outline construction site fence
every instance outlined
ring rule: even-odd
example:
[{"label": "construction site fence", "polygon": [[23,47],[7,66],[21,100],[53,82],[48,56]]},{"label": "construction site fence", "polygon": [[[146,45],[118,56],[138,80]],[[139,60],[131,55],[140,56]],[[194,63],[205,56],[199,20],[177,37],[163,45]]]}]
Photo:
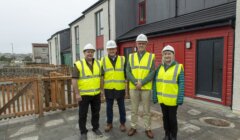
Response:
[{"label": "construction site fence", "polygon": [[20,78],[11,78],[7,79],[5,78],[0,78],[0,119],[36,114],[40,116],[43,116],[45,112],[57,110],[57,109],[64,110],[68,108],[77,107],[76,95],[73,93],[71,81],[71,76],[65,76],[56,72],[55,72],[46,77],[43,76]]}]

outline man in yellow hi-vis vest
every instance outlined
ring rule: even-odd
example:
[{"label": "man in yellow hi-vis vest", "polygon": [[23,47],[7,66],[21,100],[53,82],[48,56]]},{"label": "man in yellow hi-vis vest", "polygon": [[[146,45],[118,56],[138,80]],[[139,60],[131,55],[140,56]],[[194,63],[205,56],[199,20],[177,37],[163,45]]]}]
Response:
[{"label": "man in yellow hi-vis vest", "polygon": [[102,132],[99,129],[99,119],[100,115],[99,115],[101,103],[100,98],[100,90],[101,68],[101,63],[93,58],[95,50],[95,48],[90,44],[86,44],[83,50],[85,58],[75,62],[72,77],[72,81],[74,93],[76,94],[76,98],[79,104],[79,127],[81,135],[81,140],[87,140],[87,135],[88,129],[87,131],[86,125],[88,109],[89,105],[91,105],[91,112],[92,114],[91,123],[93,127],[92,130],[95,134],[99,136],[103,136]]},{"label": "man in yellow hi-vis vest", "polygon": [[125,95],[125,76],[124,71],[125,57],[123,56],[118,56],[117,53],[117,46],[115,41],[111,40],[109,40],[106,44],[106,50],[107,48],[108,55],[102,58],[102,73],[104,80],[104,91],[106,99],[106,109],[107,121],[107,125],[104,132],[108,132],[112,129],[113,125],[112,126],[113,118],[113,107],[114,99],[116,99],[118,105],[120,117],[120,129],[122,132],[126,131],[125,123],[126,121],[126,116],[124,99]]},{"label": "man in yellow hi-vis vest", "polygon": [[150,105],[150,101],[152,86],[152,80],[154,76],[155,72],[155,62],[154,64],[155,55],[146,51],[146,48],[148,40],[146,35],[142,34],[138,35],[138,36],[136,40],[137,52],[135,53],[130,54],[129,57],[128,63],[126,69],[126,74],[129,81],[129,85],[131,102],[131,128],[128,132],[128,136],[133,136],[136,132],[137,121],[138,115],[138,109],[140,101],[142,101],[143,105],[144,120],[145,130],[146,135],[150,138],[154,137],[152,132],[151,129],[151,122]]}]

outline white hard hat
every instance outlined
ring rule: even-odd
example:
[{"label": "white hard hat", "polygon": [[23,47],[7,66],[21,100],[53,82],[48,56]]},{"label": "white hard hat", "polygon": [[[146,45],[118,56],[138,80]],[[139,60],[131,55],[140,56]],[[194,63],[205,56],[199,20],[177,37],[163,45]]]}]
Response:
[{"label": "white hard hat", "polygon": [[96,51],[96,50],[93,45],[89,43],[90,44],[86,44],[84,47],[83,52],[86,50],[92,50]]},{"label": "white hard hat", "polygon": [[171,52],[175,53],[175,51],[173,47],[169,45],[167,45],[162,49],[162,53],[165,51],[173,51]]},{"label": "white hard hat", "polygon": [[107,49],[112,48],[117,48],[116,42],[112,40],[108,40],[110,41],[107,41],[106,46]]},{"label": "white hard hat", "polygon": [[147,36],[143,34],[141,34],[137,36],[136,41],[139,41],[148,42]]}]

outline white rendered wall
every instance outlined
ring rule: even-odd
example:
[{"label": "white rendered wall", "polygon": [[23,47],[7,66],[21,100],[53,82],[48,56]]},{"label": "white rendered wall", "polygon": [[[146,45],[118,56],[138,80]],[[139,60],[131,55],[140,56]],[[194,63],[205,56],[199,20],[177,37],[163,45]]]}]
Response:
[{"label": "white rendered wall", "polygon": [[240,52],[240,1],[238,0],[237,0],[236,19],[235,37],[235,44],[234,61],[234,73],[233,90],[233,97],[232,108],[233,112],[240,114],[240,56],[239,58]]},{"label": "white rendered wall", "polygon": [[[95,13],[101,10],[102,10],[103,26],[103,36],[104,42],[103,40],[104,50],[105,55],[106,53],[105,45],[109,38],[109,29],[108,16],[109,18],[108,11],[108,1],[105,1],[105,2],[98,6],[94,9],[87,13],[86,13],[84,18],[79,21],[75,23],[71,26],[71,34],[72,40],[71,38],[72,48],[72,58],[74,63],[76,60],[75,38],[75,27],[78,26],[79,26],[79,37],[80,53],[80,57],[81,59],[84,58],[83,49],[86,44],[90,43],[94,46],[96,47],[96,28]],[[111,30],[110,31],[110,39],[116,40],[115,39],[116,34],[115,31],[116,31],[115,26],[115,0],[110,0],[110,25]],[[95,56],[96,58],[96,54],[95,52]]]},{"label": "white rendered wall", "polygon": [[[48,54],[52,56],[48,58],[51,58],[51,64],[58,65],[62,64],[61,63],[60,48],[60,35],[58,34],[54,36],[48,41],[50,47],[50,41],[51,43],[51,53],[52,54]],[[58,41],[57,45],[55,42],[55,38],[57,38],[57,43]],[[59,57],[57,59],[57,52],[58,54]],[[58,52],[55,51],[58,50]],[[50,53],[50,51],[48,52]]]}]

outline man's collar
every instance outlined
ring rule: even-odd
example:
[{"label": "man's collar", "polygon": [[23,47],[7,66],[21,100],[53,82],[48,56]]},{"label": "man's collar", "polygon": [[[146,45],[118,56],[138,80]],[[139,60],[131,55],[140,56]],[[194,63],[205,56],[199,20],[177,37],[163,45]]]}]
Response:
[{"label": "man's collar", "polygon": [[108,55],[109,58],[115,60],[117,57],[117,55],[113,56],[110,56]]},{"label": "man's collar", "polygon": [[146,50],[142,52],[136,52],[140,55],[141,55],[145,54]]}]

